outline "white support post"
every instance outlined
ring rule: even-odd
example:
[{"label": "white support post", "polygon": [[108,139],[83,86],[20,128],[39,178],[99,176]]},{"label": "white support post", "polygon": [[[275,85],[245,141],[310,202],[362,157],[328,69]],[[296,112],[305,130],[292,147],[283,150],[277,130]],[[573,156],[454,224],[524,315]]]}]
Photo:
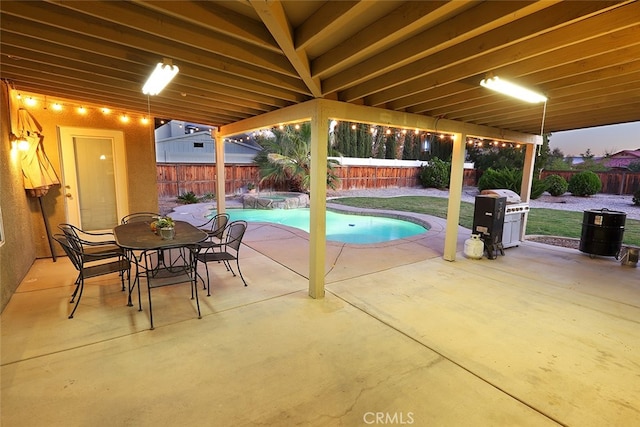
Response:
[{"label": "white support post", "polygon": [[[537,149],[537,145],[531,144],[526,144],[525,160],[523,170],[521,188],[520,197],[521,195],[521,201],[525,203],[529,203],[531,194],[531,188],[533,180],[533,175]],[[520,241],[524,241],[528,217],[528,212],[525,212],[520,231],[520,235],[519,237]]]},{"label": "white support post", "polygon": [[224,213],[226,210],[226,194],[224,149],[224,135],[220,134],[216,130],[213,135],[215,148],[216,181],[216,199],[217,213]]},{"label": "white support post", "polygon": [[326,191],[329,121],[326,110],[321,103],[318,103],[311,117],[311,160],[310,183],[310,240],[309,273],[309,296],[317,299],[324,298],[325,292],[326,229]]},{"label": "white support post", "polygon": [[444,253],[443,258],[448,261],[455,261],[457,249],[458,229],[460,214],[460,206],[463,187],[466,133],[454,133],[452,159],[449,192],[448,207],[445,238]]}]

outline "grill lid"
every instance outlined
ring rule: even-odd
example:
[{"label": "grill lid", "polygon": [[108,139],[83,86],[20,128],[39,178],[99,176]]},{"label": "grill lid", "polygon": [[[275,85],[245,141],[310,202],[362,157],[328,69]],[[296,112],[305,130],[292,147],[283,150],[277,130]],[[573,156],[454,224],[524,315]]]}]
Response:
[{"label": "grill lid", "polygon": [[506,200],[507,204],[521,203],[521,199],[519,195],[515,192],[511,190],[507,189],[487,189],[481,191],[481,195],[486,195],[494,197],[506,197],[507,201]]}]

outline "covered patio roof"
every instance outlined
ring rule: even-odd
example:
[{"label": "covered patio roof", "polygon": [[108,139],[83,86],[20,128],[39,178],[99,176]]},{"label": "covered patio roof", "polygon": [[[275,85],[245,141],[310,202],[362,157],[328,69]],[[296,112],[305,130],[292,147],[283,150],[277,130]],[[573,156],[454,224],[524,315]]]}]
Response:
[{"label": "covered patio roof", "polygon": [[44,94],[51,100],[67,99],[144,114],[148,111],[147,97],[140,90],[153,65],[166,57],[181,68],[177,78],[160,95],[151,98],[150,109],[153,116],[198,122],[218,127],[318,98],[482,125],[526,133],[540,133],[542,108],[506,99],[479,86],[480,80],[490,73],[513,79],[548,95],[545,130],[551,132],[640,120],[640,3],[636,1],[373,1],[278,1],[253,0],[210,2],[188,1],[38,1],[5,1],[1,2],[0,75],[19,90]]},{"label": "covered patio roof", "polygon": [[[323,213],[326,201],[326,160],[329,118],[442,131],[454,135],[452,170],[444,259],[455,260],[465,139],[473,135],[527,143],[521,197],[528,201],[538,133],[549,132],[640,120],[640,2],[479,1],[279,1],[251,0],[234,2],[160,1],[104,2],[10,1],[1,3],[0,74],[15,90],[43,94],[51,99],[67,99],[141,114],[196,122],[217,127],[219,138],[278,123],[307,120],[312,123],[312,208],[310,240],[310,296],[324,296],[324,263],[326,254]],[[544,107],[505,98],[478,85],[488,74],[508,78],[544,93],[550,99]],[[166,58],[181,69],[179,75],[159,96],[147,97],[140,88],[157,62]],[[224,169],[218,167],[218,194],[224,194]],[[216,158],[223,158],[222,144],[216,144]],[[224,211],[224,199],[220,199],[217,210]]]}]

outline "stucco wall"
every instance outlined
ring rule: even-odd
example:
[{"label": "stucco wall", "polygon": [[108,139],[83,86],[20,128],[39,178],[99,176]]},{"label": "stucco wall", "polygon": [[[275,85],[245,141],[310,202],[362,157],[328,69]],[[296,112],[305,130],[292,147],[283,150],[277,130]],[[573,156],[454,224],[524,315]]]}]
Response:
[{"label": "stucco wall", "polygon": [[[85,115],[78,114],[77,109],[80,105],[65,101],[63,111],[56,111],[51,108],[45,108],[43,101],[34,107],[27,107],[43,128],[44,142],[44,149],[58,176],[62,181],[60,151],[58,136],[58,126],[68,126],[123,131],[125,140],[129,199],[129,212],[142,211],[158,211],[158,202],[156,180],[155,147],[153,139],[153,124],[144,125],[133,120],[125,124],[118,119],[118,114],[103,115],[97,108],[88,108]],[[22,176],[19,162],[11,159],[11,146],[8,138],[9,130],[6,97],[3,97],[2,126],[2,144],[0,148],[1,188],[0,198],[7,242],[0,250],[1,267],[2,309],[28,270],[35,258],[43,258],[51,256],[39,204],[37,199],[27,197],[22,185]],[[53,233],[57,232],[57,224],[66,222],[63,186],[55,186],[41,199]],[[44,95],[32,94],[37,99],[44,100]],[[58,255],[62,254],[56,243],[54,247]],[[30,94],[22,93],[23,98]]]},{"label": "stucco wall", "polygon": [[23,187],[21,167],[17,155],[10,150],[11,146],[9,138],[9,116],[7,106],[6,86],[3,84],[0,91],[1,113],[0,122],[0,205],[4,226],[4,237],[5,242],[0,248],[0,308],[3,310],[20,282],[27,273],[35,258],[36,250],[35,242],[32,237],[33,231],[29,204]]}]

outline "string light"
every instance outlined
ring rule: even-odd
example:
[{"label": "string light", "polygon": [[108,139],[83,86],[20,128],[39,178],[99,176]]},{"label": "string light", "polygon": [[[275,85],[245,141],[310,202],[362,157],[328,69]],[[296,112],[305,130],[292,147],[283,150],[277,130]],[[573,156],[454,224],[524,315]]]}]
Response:
[{"label": "string light", "polygon": [[[22,103],[27,107],[35,107],[42,102],[46,111],[48,105],[55,111],[62,111],[66,107],[70,108],[83,116],[89,114],[91,109],[84,106],[79,106],[76,104],[58,101],[51,103],[43,96],[42,98],[35,96],[26,96],[19,93],[15,93],[15,99]],[[99,111],[106,116],[112,113],[111,109],[107,107],[96,107],[96,110]],[[131,117],[124,113],[121,113],[118,117],[122,123],[126,123],[130,121]],[[150,121],[149,117],[145,115],[146,116],[140,116],[139,121],[141,125],[148,125]]]},{"label": "string light", "polygon": [[498,141],[496,140],[486,141],[480,138],[467,138],[467,145],[476,147],[477,148],[482,148],[486,146],[490,149],[513,148],[518,149],[522,149],[522,144],[518,143],[514,143],[506,141]]}]

